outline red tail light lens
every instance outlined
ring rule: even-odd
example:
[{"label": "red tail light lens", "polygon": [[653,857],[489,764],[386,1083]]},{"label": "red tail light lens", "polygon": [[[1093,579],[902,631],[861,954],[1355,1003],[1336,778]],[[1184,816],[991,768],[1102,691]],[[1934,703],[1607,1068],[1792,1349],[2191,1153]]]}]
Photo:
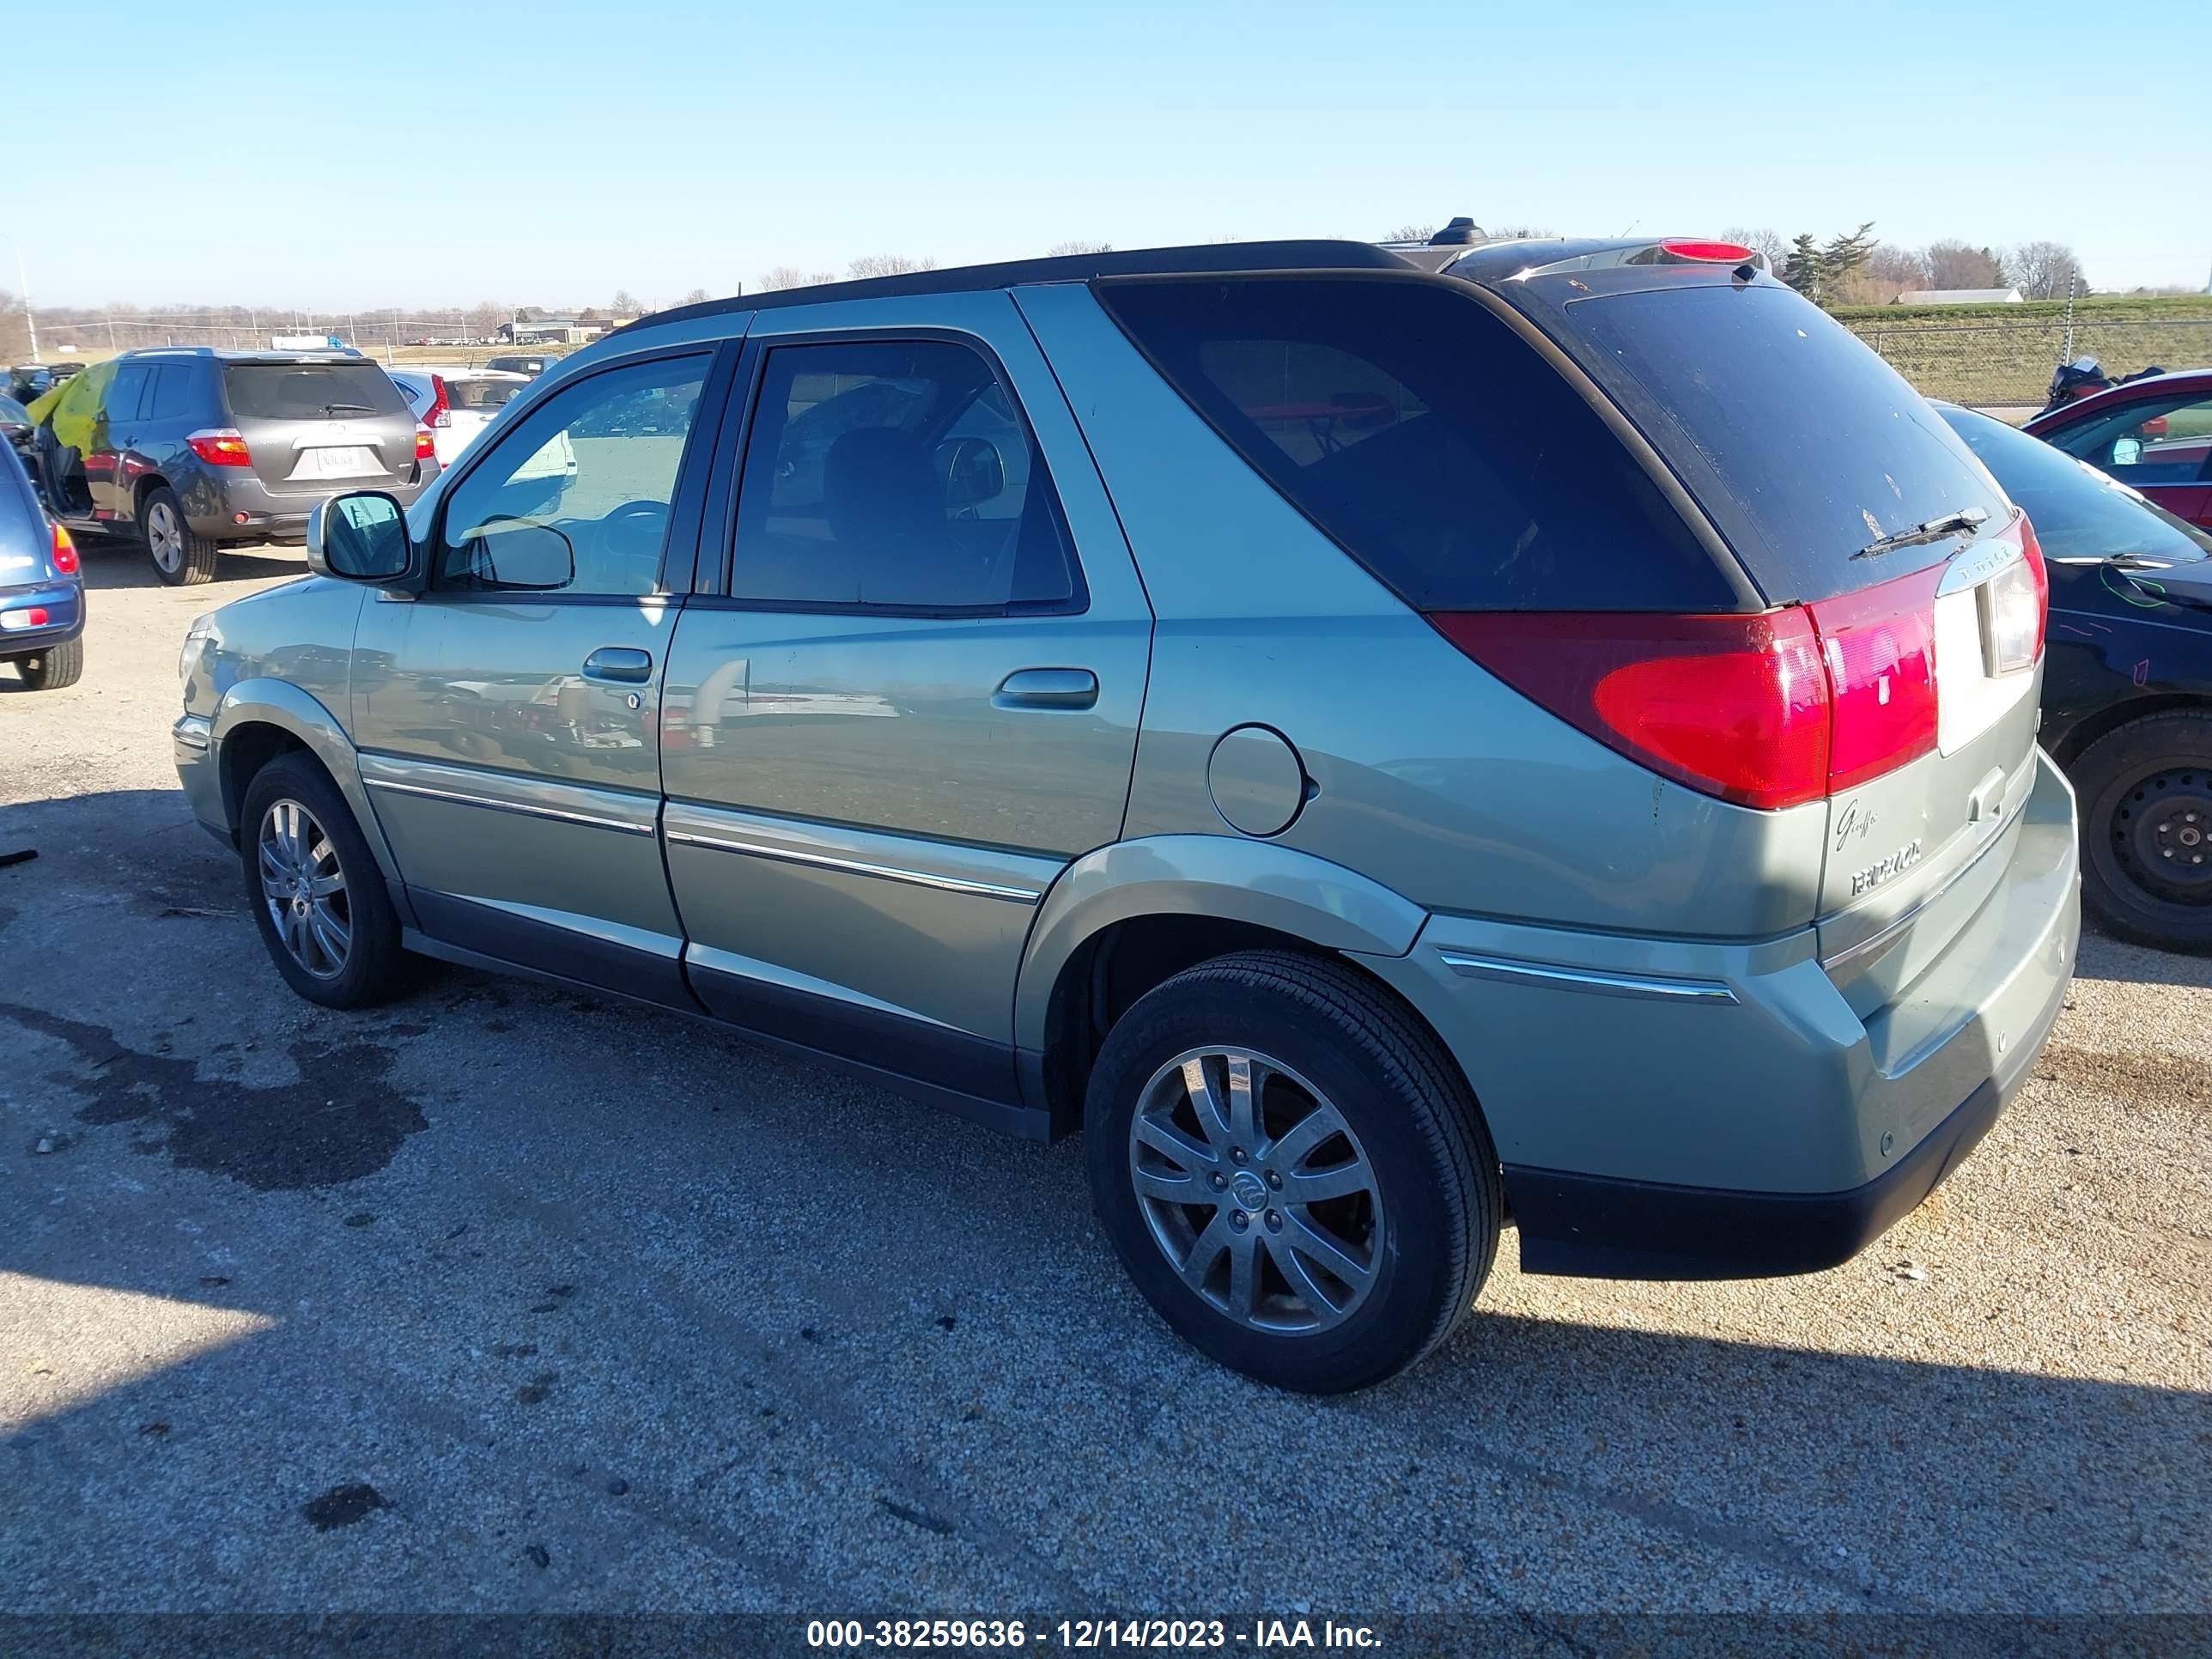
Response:
[{"label": "red tail light lens", "polygon": [[1745,806],[1779,810],[1848,789],[1929,753],[1938,741],[1934,605],[1942,566],[1830,600],[1748,616],[1657,616],[1610,614],[1449,613],[1429,617],[1449,641],[1504,682],[1599,741],[1687,787]]},{"label": "red tail light lens", "polygon": [[76,574],[80,568],[79,556],[66,530],[57,523],[52,528],[52,562],[57,571],[64,575]]},{"label": "red tail light lens", "polygon": [[1936,744],[1938,729],[1935,647],[1935,596],[1945,568],[1938,567],[1812,605],[1809,611],[1820,637],[1831,688],[1833,727],[1827,793],[1849,789],[1930,751]]},{"label": "red tail light lens", "polygon": [[434,434],[425,427],[418,422],[415,436],[415,458],[417,461],[434,459],[435,454]]},{"label": "red tail light lens", "polygon": [[434,390],[433,403],[424,416],[424,424],[433,428],[447,428],[451,427],[450,407],[447,386],[441,375],[433,374],[431,378]]},{"label": "red tail light lens", "polygon": [[1449,640],[1500,678],[1597,739],[1688,787],[1748,807],[1778,808],[1819,798],[1826,793],[1830,734],[1829,691],[1810,615],[1800,608],[1751,616],[1658,616],[1604,614],[1453,613],[1430,618]]},{"label": "red tail light lens", "polygon": [[186,438],[187,444],[199,459],[211,465],[243,467],[251,465],[250,452],[241,433],[234,428],[210,428],[194,432]]}]

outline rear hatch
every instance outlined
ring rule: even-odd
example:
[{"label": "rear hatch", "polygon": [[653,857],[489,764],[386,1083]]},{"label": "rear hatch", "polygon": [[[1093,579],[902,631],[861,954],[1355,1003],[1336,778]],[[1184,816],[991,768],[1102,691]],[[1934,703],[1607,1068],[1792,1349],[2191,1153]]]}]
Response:
[{"label": "rear hatch", "polygon": [[1703,507],[1764,600],[1801,642],[1800,668],[1824,681],[1829,834],[1814,905],[1822,962],[1860,1014],[1887,1004],[1911,982],[1975,915],[2005,873],[2017,815],[2033,785],[2046,582],[2032,529],[1943,419],[1875,354],[1794,291],[1722,264],[1576,270],[1502,286],[1600,384]]},{"label": "rear hatch", "polygon": [[222,368],[225,395],[233,426],[245,442],[252,471],[272,495],[325,496],[344,489],[409,483],[416,476],[416,419],[397,386],[380,366],[362,359],[304,359],[228,362]]},{"label": "rear hatch", "polygon": [[529,381],[523,376],[445,376],[445,386],[452,428],[464,443],[479,432]]}]

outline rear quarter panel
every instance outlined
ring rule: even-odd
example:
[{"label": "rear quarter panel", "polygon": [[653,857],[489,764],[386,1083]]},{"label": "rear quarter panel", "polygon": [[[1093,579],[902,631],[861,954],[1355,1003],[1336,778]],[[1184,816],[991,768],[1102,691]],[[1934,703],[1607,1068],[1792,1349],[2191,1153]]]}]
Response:
[{"label": "rear quarter panel", "polygon": [[1066,389],[1121,515],[1157,615],[1152,672],[1125,834],[1236,834],[1214,808],[1206,775],[1213,745],[1235,726],[1271,726],[1294,744],[1310,780],[1308,801],[1279,843],[1351,868],[1431,909],[1508,916],[1560,926],[1724,938],[1765,937],[1811,921],[1821,871],[1826,803],[1774,813],[1750,812],[1677,786],[1590,739],[1510,690],[1451,647],[1272,489],[1148,366],[1083,288],[1059,285],[1018,290],[1018,297]]}]

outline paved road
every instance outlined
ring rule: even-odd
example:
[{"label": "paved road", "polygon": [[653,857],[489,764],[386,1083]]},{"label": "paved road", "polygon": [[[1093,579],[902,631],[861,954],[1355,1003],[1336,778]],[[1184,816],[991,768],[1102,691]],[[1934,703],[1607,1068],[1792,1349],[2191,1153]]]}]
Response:
[{"label": "paved road", "polygon": [[1859,1261],[1814,1279],[1741,1285],[1626,1285],[1522,1277],[1510,1237],[1477,1318],[1440,1358],[1394,1386],[1329,1403],[1269,1393],[1211,1368],[1173,1341],[1124,1284],[1089,1215],[1078,1147],[1017,1145],[690,1022],[453,969],[375,1014],[331,1015],[292,999],[264,959],[232,860],[189,822],[167,757],[176,645],[195,611],[299,568],[275,550],[190,592],[156,588],[131,555],[96,553],[90,667],[75,690],[32,696],[0,669],[0,844],[40,850],[0,879],[0,1608],[540,1609],[1464,1609],[1545,1615],[1587,1609],[2207,1609],[2212,1595],[2212,982],[2207,965],[2089,941],[2076,991],[2032,1085],[1959,1177]]}]

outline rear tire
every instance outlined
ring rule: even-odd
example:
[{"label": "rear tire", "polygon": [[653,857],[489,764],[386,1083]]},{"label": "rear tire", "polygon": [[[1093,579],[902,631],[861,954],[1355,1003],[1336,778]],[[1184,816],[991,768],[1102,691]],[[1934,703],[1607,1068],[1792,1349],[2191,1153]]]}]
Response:
[{"label": "rear tire", "polygon": [[220,551],[220,544],[191,532],[177,495],[167,485],[156,485],[145,493],[139,504],[139,522],[154,568],[163,583],[174,586],[200,585],[211,580],[216,574]]},{"label": "rear tire", "polygon": [[1274,1386],[1317,1394],[1344,1392],[1387,1380],[1439,1346],[1465,1318],[1494,1261],[1504,1208],[1497,1155],[1470,1090],[1439,1040],[1395,999],[1342,963],[1287,951],[1258,951],[1223,957],[1177,975],[1137,1001],[1108,1035],[1087,1088],[1086,1161],[1099,1220],[1139,1290],[1176,1332],[1217,1362]]},{"label": "rear tire", "polygon": [[83,643],[82,637],[50,647],[37,654],[15,659],[17,668],[27,687],[33,691],[64,689],[76,683],[82,676],[84,663]]},{"label": "rear tire", "polygon": [[2102,930],[2130,942],[2179,952],[2212,952],[2212,711],[2191,709],[2145,716],[2121,726],[2092,744],[2069,768],[2077,793],[2085,908]]},{"label": "rear tire", "polygon": [[406,988],[407,974],[398,918],[380,870],[341,793],[319,766],[301,752],[282,755],[260,769],[246,787],[240,818],[242,869],[246,900],[272,959],[290,988],[305,999],[334,1008],[361,1008],[383,1002]]}]

